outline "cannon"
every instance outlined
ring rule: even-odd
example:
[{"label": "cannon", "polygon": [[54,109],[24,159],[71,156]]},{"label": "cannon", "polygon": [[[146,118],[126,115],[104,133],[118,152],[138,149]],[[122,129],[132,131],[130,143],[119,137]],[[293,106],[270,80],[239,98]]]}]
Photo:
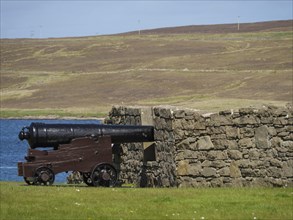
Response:
[{"label": "cannon", "polygon": [[114,125],[94,124],[57,124],[31,123],[30,126],[25,127],[19,132],[19,140],[27,140],[29,146],[27,156],[25,156],[26,162],[18,162],[18,175],[23,177],[25,182],[30,185],[52,185],[55,179],[55,175],[62,172],[77,171],[81,173],[84,182],[89,186],[115,186],[118,178],[118,174],[116,169],[113,164],[112,155],[115,151],[115,146],[122,143],[143,142],[150,142],[154,141],[154,128],[150,126]]}]

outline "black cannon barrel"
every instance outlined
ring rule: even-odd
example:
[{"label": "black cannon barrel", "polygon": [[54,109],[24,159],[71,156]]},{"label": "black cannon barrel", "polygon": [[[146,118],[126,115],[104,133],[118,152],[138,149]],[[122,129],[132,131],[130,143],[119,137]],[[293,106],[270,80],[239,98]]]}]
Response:
[{"label": "black cannon barrel", "polygon": [[31,148],[46,147],[56,147],[60,144],[64,144],[69,143],[72,139],[81,137],[92,136],[92,137],[111,136],[112,143],[120,143],[141,142],[145,142],[154,141],[154,130],[153,126],[144,126],[122,125],[115,125],[93,124],[55,124],[35,123],[31,123],[29,127],[24,127],[19,134],[19,140],[27,140]]}]

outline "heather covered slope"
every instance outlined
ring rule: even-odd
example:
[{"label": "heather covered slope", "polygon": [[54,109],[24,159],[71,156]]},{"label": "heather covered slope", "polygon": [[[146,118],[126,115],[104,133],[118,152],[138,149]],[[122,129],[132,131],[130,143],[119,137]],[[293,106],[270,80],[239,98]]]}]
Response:
[{"label": "heather covered slope", "polygon": [[188,33],[188,27],[169,28],[154,30],[142,31],[140,37],[137,32],[118,35],[75,38],[47,39],[1,39],[1,110],[45,109],[47,115],[62,110],[83,115],[88,112],[107,112],[113,104],[149,105],[168,104],[201,109],[209,111],[253,105],[270,104],[282,105],[292,101],[292,39],[292,21],[279,21],[277,26],[275,22],[247,24],[251,28],[241,32],[233,31],[220,32],[221,28],[217,26],[199,26],[196,32],[193,25]]}]

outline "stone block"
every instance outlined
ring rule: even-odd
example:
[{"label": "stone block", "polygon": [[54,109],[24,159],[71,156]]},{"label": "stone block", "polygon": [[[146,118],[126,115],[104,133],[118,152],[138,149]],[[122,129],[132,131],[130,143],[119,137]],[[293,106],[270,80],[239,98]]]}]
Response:
[{"label": "stone block", "polygon": [[266,125],[262,125],[264,126],[261,126],[257,128],[256,127],[255,134],[255,144],[257,148],[264,148],[262,149],[270,148],[271,146],[269,140],[268,131],[268,127]]},{"label": "stone block", "polygon": [[201,136],[197,142],[197,149],[200,150],[209,150],[214,148],[214,146],[209,136],[203,136],[202,138]]},{"label": "stone block", "polygon": [[228,115],[232,115],[233,114],[233,110],[224,110],[222,111],[221,112],[220,110],[219,115],[225,115],[223,116]]},{"label": "stone block", "polygon": [[288,150],[288,151],[292,152],[293,150],[293,141],[284,141],[281,143],[281,147],[287,148]]},{"label": "stone block", "polygon": [[226,132],[225,127],[223,126],[219,126],[221,127],[209,127],[207,128],[209,136],[210,135],[221,134],[225,134]]},{"label": "stone block", "polygon": [[274,167],[269,167],[267,170],[267,176],[276,178],[280,178],[282,175],[282,170],[280,168]]},{"label": "stone block", "polygon": [[255,130],[252,128],[246,127],[242,127],[244,128],[239,128],[240,136],[244,138],[249,137],[253,137],[254,135]]},{"label": "stone block", "polygon": [[224,151],[209,151],[207,154],[207,158],[210,160],[224,160],[228,159],[228,156],[226,152]]},{"label": "stone block", "polygon": [[187,159],[196,159],[197,157],[197,152],[192,150],[184,150],[184,158]]},{"label": "stone block", "polygon": [[189,164],[187,173],[188,173],[189,176],[199,176],[202,169],[202,167],[200,165],[196,164]]},{"label": "stone block", "polygon": [[273,166],[281,168],[283,164],[282,162],[277,159],[273,158],[271,158],[270,161],[270,165]]},{"label": "stone block", "polygon": [[199,121],[195,121],[194,124],[194,129],[197,130],[205,130],[206,129],[206,125],[207,123],[206,122],[202,120],[197,120]]},{"label": "stone block", "polygon": [[185,139],[176,145],[176,149],[178,150],[182,150],[189,149],[190,143],[189,139],[187,138]]},{"label": "stone block", "polygon": [[288,120],[285,118],[274,118],[273,123],[274,126],[277,127],[281,127],[285,125],[288,125]]},{"label": "stone block", "polygon": [[195,121],[191,120],[182,119],[181,124],[182,124],[182,128],[186,130],[194,130],[194,122]]},{"label": "stone block", "polygon": [[204,160],[201,165],[203,167],[210,167],[212,163],[212,162],[208,160]]},{"label": "stone block", "polygon": [[228,126],[225,127],[225,132],[228,139],[235,139],[239,137],[240,136],[239,132],[239,128]]},{"label": "stone block", "polygon": [[210,166],[213,167],[217,168],[221,168],[226,166],[226,163],[222,160],[215,160],[213,161],[212,161]]},{"label": "stone block", "polygon": [[179,161],[177,168],[177,175],[182,176],[188,175],[188,171],[189,163],[187,160],[181,160],[183,161]]},{"label": "stone block", "polygon": [[284,166],[282,168],[282,177],[288,178],[292,178],[293,176],[293,161],[292,159],[290,164],[290,162],[286,163],[284,163]]},{"label": "stone block", "polygon": [[236,141],[234,140],[218,139],[214,140],[213,139],[214,147],[214,148],[218,150],[231,149],[238,149],[238,146]]},{"label": "stone block", "polygon": [[214,168],[208,167],[204,167],[201,172],[201,176],[202,175],[205,177],[216,177],[216,169]]},{"label": "stone block", "polygon": [[185,117],[185,110],[175,110],[174,113],[174,117],[177,119],[181,119]]},{"label": "stone block", "polygon": [[219,175],[226,177],[229,177],[230,175],[230,168],[228,167],[224,167],[218,171]]},{"label": "stone block", "polygon": [[209,126],[219,126],[232,125],[233,123],[232,118],[231,120],[231,116],[225,116],[217,114],[213,114],[212,116],[211,114],[211,118],[209,122]]},{"label": "stone block", "polygon": [[210,181],[212,182],[210,182],[212,187],[222,187],[223,185],[223,178],[221,177],[217,178],[215,178]]},{"label": "stone block", "polygon": [[228,151],[228,155],[230,159],[234,160],[238,160],[242,158],[242,153],[240,151],[236,150],[228,150],[227,153]]},{"label": "stone block", "polygon": [[185,134],[184,130],[178,129],[174,129],[173,133],[174,135],[174,137],[176,141],[180,141],[185,138]]},{"label": "stone block", "polygon": [[240,107],[239,112],[240,115],[244,115],[253,114],[255,109],[253,108],[241,108]]},{"label": "stone block", "polygon": [[236,162],[234,161],[232,161],[230,165],[230,176],[234,178],[241,177],[241,173],[239,168]]},{"label": "stone block", "polygon": [[258,149],[253,148],[253,149],[250,150],[248,154],[249,155],[249,159],[254,160],[258,160],[260,158],[260,154]]},{"label": "stone block", "polygon": [[173,111],[171,109],[163,108],[159,108],[159,113],[160,117],[167,119],[173,119]]},{"label": "stone block", "polygon": [[273,137],[271,140],[271,147],[274,148],[281,147],[282,146],[282,142],[283,142],[281,138],[277,137]]},{"label": "stone block", "polygon": [[258,125],[260,122],[260,120],[256,117],[249,115],[245,116],[243,116],[239,118],[235,119],[234,118],[234,122],[235,124],[244,125]]}]

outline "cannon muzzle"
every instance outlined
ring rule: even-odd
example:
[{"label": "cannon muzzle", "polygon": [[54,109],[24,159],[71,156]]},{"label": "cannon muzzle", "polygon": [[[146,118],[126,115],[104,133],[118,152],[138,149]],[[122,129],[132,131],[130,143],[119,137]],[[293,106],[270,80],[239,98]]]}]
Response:
[{"label": "cannon muzzle", "polygon": [[30,136],[30,134],[28,131],[24,131],[29,128],[27,127],[23,127],[19,134],[19,136],[18,136],[21,141],[25,140],[23,139],[29,140]]},{"label": "cannon muzzle", "polygon": [[57,147],[61,144],[65,144],[70,143],[72,139],[83,137],[90,137],[97,138],[104,136],[110,136],[112,143],[119,143],[142,142],[147,142],[154,141],[154,130],[153,126],[143,126],[121,125],[114,125],[92,124],[55,124],[35,123],[31,123],[31,125],[27,127],[22,128],[19,134],[19,140],[27,140],[29,144],[32,149],[40,147]]}]

